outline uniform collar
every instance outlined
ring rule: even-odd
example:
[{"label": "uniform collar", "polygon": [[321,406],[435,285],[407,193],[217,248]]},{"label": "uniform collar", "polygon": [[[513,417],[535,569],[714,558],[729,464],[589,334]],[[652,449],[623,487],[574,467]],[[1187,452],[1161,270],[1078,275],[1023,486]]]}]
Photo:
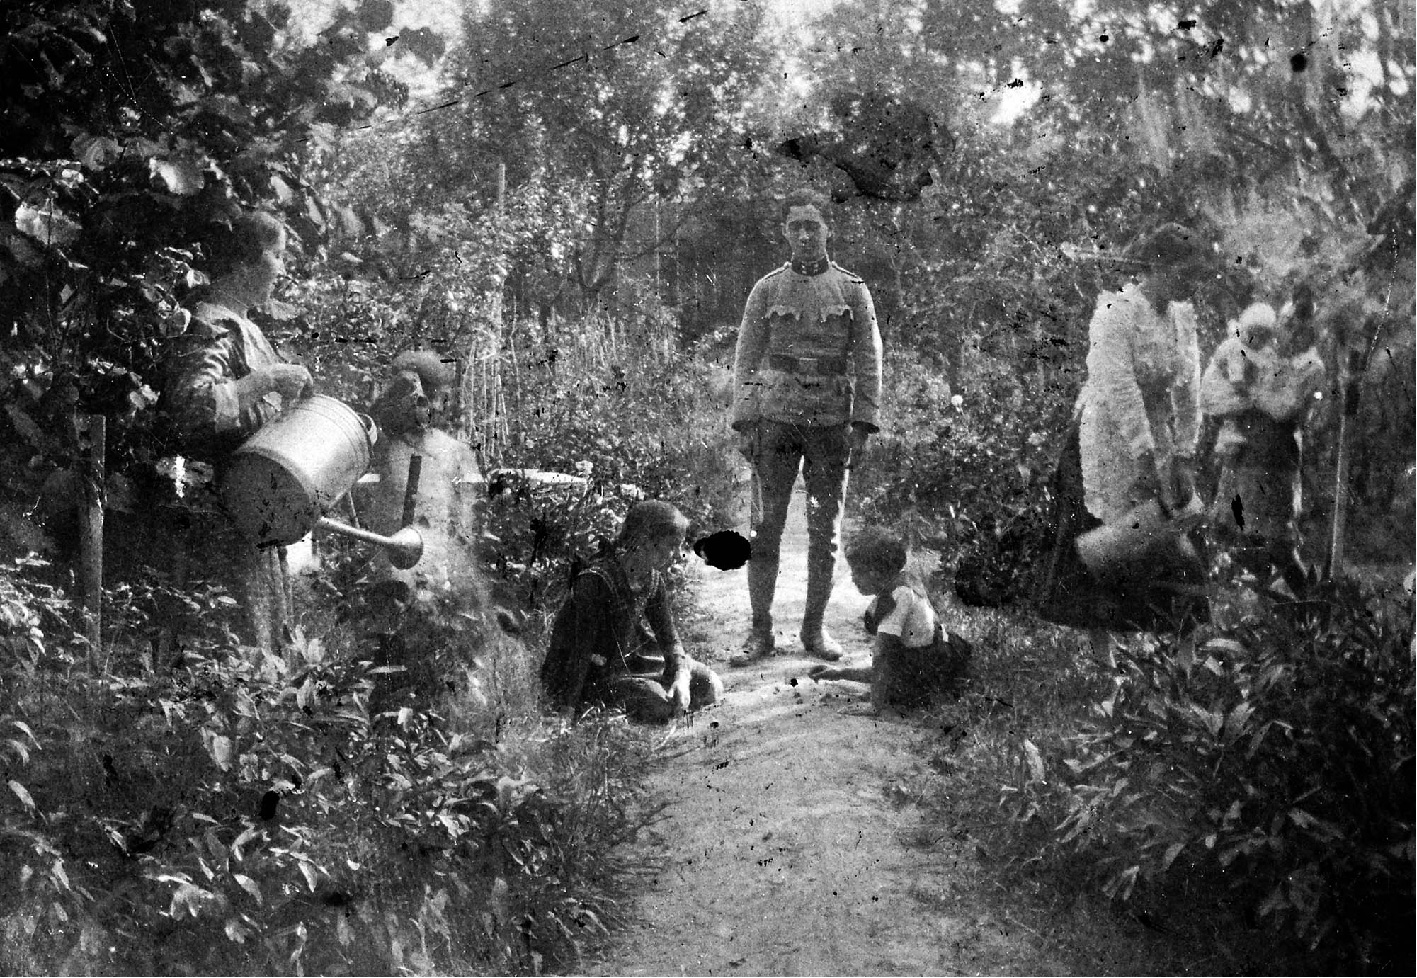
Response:
[{"label": "uniform collar", "polygon": [[831,267],[831,260],[825,257],[815,262],[807,262],[789,261],[789,267],[797,274],[808,276],[816,276],[824,273]]}]

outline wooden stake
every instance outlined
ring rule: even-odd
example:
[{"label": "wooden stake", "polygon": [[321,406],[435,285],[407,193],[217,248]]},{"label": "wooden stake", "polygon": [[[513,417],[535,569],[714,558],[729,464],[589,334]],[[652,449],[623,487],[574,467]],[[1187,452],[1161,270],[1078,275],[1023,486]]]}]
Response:
[{"label": "wooden stake", "polygon": [[78,434],[80,481],[83,495],[80,504],[80,532],[81,568],[85,606],[84,613],[86,632],[89,643],[89,661],[91,670],[97,665],[102,649],[102,617],[104,502],[106,435],[106,418],[100,414],[76,418],[76,429]]}]

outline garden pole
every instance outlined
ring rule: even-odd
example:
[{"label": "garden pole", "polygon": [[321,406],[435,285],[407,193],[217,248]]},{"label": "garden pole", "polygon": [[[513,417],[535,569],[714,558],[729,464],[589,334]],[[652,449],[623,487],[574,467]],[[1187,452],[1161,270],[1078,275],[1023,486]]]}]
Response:
[{"label": "garden pole", "polygon": [[455,367],[455,399],[454,406],[458,427],[465,442],[474,443],[468,408],[469,402],[465,389],[467,381],[467,363],[472,351],[470,345],[457,360]]},{"label": "garden pole", "polygon": [[102,646],[102,617],[104,502],[106,439],[106,418],[100,414],[76,418],[79,450],[82,493],[79,511],[81,568],[84,596],[84,615],[86,635],[89,643],[89,662],[91,671],[97,665]]},{"label": "garden pole", "polygon": [[[1341,570],[1346,540],[1346,511],[1349,500],[1348,475],[1351,454],[1348,443],[1359,412],[1361,387],[1376,354],[1388,322],[1386,316],[1375,320],[1362,350],[1349,350],[1345,370],[1341,375],[1342,414],[1340,418],[1339,441],[1335,493],[1335,508],[1329,562],[1329,572],[1326,576],[1330,579]],[[1384,301],[1384,309],[1390,304],[1391,287]]]}]

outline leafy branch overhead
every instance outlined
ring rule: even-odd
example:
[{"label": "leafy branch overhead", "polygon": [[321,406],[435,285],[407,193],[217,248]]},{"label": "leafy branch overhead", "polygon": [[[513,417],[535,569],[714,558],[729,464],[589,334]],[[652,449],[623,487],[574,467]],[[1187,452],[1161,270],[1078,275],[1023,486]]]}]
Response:
[{"label": "leafy branch overhead", "polygon": [[[5,5],[0,14],[0,112],[0,317],[11,329],[10,343],[27,383],[22,409],[44,413],[47,390],[63,376],[84,409],[132,418],[139,395],[148,400],[165,339],[184,328],[177,301],[195,281],[193,247],[211,223],[228,223],[239,207],[279,208],[308,252],[322,243],[336,214],[302,175],[302,159],[314,148],[332,145],[342,129],[368,118],[380,106],[400,107],[406,88],[381,68],[382,31],[391,27],[392,3],[370,1],[354,9],[340,8],[311,39],[300,36],[285,5],[227,0],[195,7],[182,2],[68,1]],[[411,30],[407,49],[433,57],[436,37]],[[117,432],[118,457],[141,441],[126,437],[139,423]]]}]

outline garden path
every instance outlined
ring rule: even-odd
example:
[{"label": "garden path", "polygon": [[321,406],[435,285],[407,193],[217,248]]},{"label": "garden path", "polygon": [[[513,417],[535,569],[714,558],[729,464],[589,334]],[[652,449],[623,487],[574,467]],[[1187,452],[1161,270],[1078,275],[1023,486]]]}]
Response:
[{"label": "garden path", "polygon": [[[651,789],[670,806],[645,851],[661,861],[635,912],[636,924],[592,973],[607,975],[1057,974],[1066,972],[1036,933],[974,899],[972,848],[946,838],[939,825],[926,825],[905,786],[921,763],[918,726],[874,716],[858,682],[813,683],[805,674],[819,661],[803,656],[795,635],[805,599],[806,553],[803,497],[799,490],[789,515],[775,609],[781,654],[751,668],[727,669],[724,659],[748,628],[746,571],[721,572],[693,560],[697,604],[703,615],[686,629],[691,647],[707,648],[728,689],[725,701],[670,733],[668,760],[656,767]],[[869,662],[869,647],[859,618],[866,605],[841,563],[827,625],[847,648],[849,664]]]}]

